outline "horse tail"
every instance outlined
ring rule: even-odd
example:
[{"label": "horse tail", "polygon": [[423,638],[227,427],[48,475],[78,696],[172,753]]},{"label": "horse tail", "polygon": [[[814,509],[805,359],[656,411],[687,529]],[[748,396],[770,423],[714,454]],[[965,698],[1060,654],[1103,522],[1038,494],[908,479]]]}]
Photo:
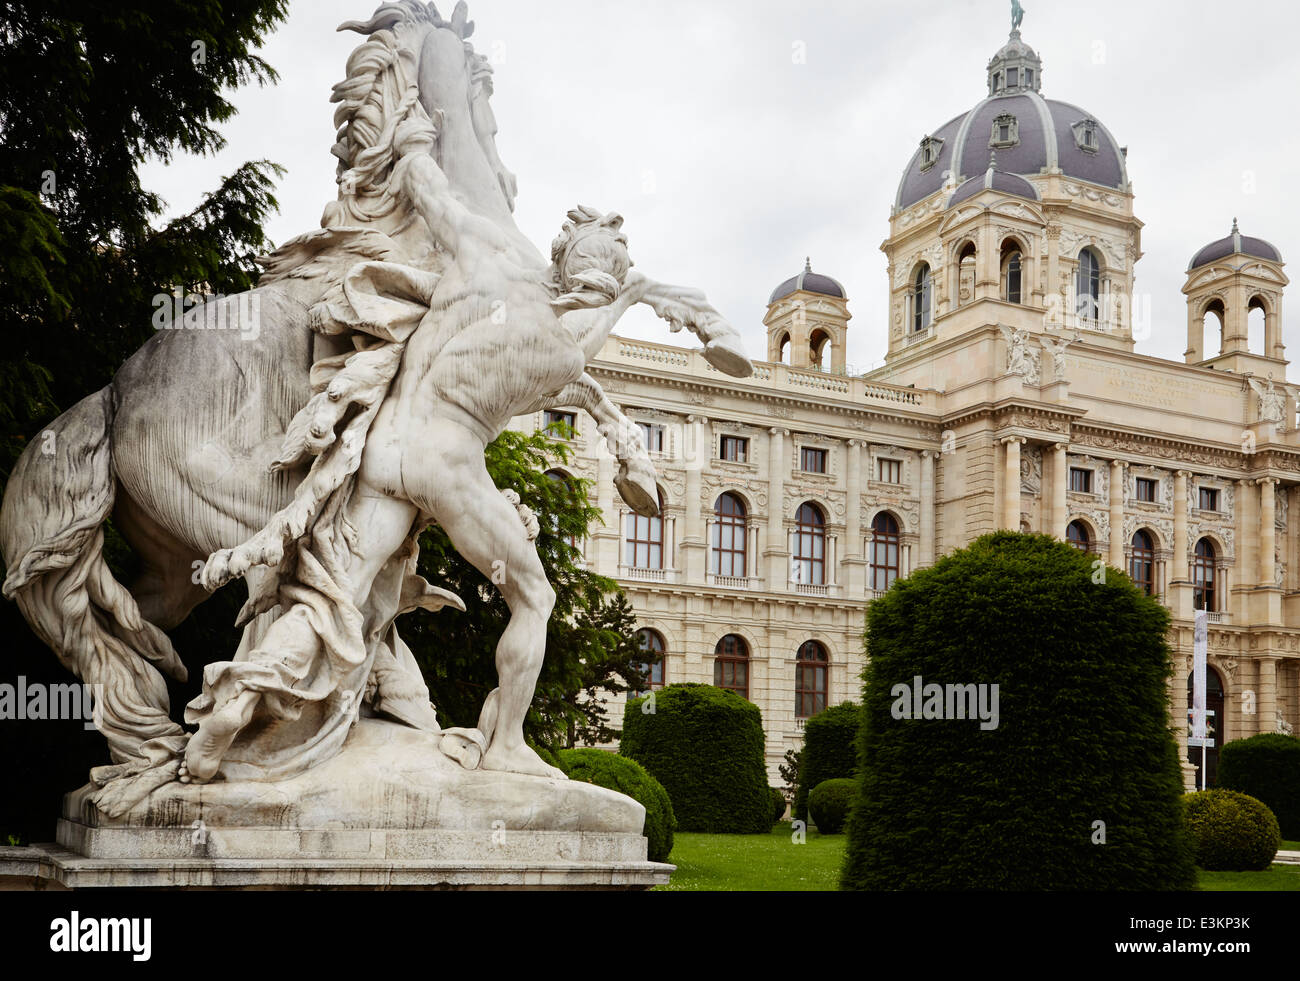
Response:
[{"label": "horse tail", "polygon": [[7,570],[2,595],[17,602],[32,630],[53,650],[60,662],[94,692],[94,721],[107,740],[115,764],[110,777],[154,767],[184,746],[184,732],[169,716],[169,699],[164,677],[148,662],[154,662],[173,677],[184,681],[188,672],[165,634],[143,618],[133,595],[114,578],[102,554],[104,523],[112,512],[117,484],[111,464],[111,426],[114,409],[111,390],[106,388],[63,415],[25,449],[9,479],[0,513],[0,543]]}]

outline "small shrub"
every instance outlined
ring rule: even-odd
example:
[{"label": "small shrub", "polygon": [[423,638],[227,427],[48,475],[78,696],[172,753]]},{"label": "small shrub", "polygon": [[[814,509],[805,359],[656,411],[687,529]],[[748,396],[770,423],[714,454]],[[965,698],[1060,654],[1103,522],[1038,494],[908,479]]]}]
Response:
[{"label": "small shrub", "polygon": [[664,786],[672,802],[680,830],[705,833],[766,834],[772,829],[772,805],[764,757],[765,743],[760,709],[735,692],[701,684],[677,684],[655,692],[654,713],[641,712],[642,698],[628,702],[620,753],[638,762]]},{"label": "small shrub", "polygon": [[646,808],[645,836],[648,840],[648,860],[654,862],[666,861],[672,850],[676,822],[670,798],[660,783],[633,760],[599,749],[570,749],[555,754],[559,766],[570,779],[611,789],[637,800]]},{"label": "small shrub", "polygon": [[1216,789],[1185,795],[1185,811],[1188,829],[1194,843],[1197,865],[1208,871],[1257,871],[1269,869],[1280,845],[1281,836],[1276,818],[1262,802],[1245,794],[1230,790]]},{"label": "small shrub", "polygon": [[780,822],[784,816],[788,804],[784,792],[778,788],[770,788],[773,805],[773,823]]},{"label": "small shrub", "polygon": [[819,833],[831,835],[840,833],[843,829],[856,795],[856,780],[852,778],[838,778],[825,781],[817,785],[808,796],[808,811]]},{"label": "small shrub", "polygon": [[813,788],[826,780],[853,777],[857,771],[857,735],[861,720],[861,706],[852,701],[826,709],[806,721],[804,729],[804,741],[799,763],[798,784],[793,803],[793,817],[797,820],[806,820],[808,816],[808,795]]},{"label": "small shrub", "polygon": [[1284,839],[1300,840],[1300,738],[1278,734],[1261,734],[1256,736],[1227,743],[1222,749],[1218,769],[1218,788],[1238,791],[1260,800],[1274,813]]}]

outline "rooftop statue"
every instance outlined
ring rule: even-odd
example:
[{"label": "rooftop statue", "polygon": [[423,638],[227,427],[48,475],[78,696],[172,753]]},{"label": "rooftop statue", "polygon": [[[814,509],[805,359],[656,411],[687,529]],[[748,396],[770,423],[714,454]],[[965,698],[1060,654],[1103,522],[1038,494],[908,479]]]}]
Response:
[{"label": "rooftop statue", "polygon": [[1012,31],[1018,31],[1022,24],[1026,12],[1018,0],[1012,0]]},{"label": "rooftop statue", "polygon": [[[340,190],[318,231],[295,239],[264,261],[266,272],[254,294],[216,301],[186,315],[192,328],[219,318],[240,330],[162,330],[121,368],[111,385],[64,414],[21,458],[6,489],[0,531],[8,575],[3,589],[68,669],[103,693],[98,711],[113,763],[93,771],[89,800],[105,815],[121,814],[166,784],[285,781],[338,757],[362,711],[426,733],[462,768],[560,778],[525,745],[522,726],[541,670],[554,595],[535,550],[536,518],[495,487],[484,466],[484,449],[517,415],[574,405],[591,414],[619,464],[616,483],[627,505],[643,515],[657,514],[655,471],[638,432],[586,370],[626,310],[643,302],[674,327],[696,333],[711,364],[737,378],[753,372],[737,334],[696,290],[660,284],[634,269],[621,217],[577,206],[546,255],[523,236],[512,218],[516,181],[496,154],[491,69],[467,41],[474,30],[462,1],[445,20],[432,3],[400,0],[340,29],[365,35],[334,94]],[[436,521],[461,553],[501,588],[512,615],[496,653],[500,687],[487,698],[477,729],[440,733],[427,688],[394,623],[405,612],[463,606],[460,599],[415,575],[419,533]],[[172,718],[162,672],[184,680],[187,669],[166,634],[212,593],[239,576],[249,581],[236,659],[205,665],[202,694],[184,710],[192,735]],[[144,572],[128,586],[114,580],[101,554],[104,522],[111,516],[140,558]]]}]

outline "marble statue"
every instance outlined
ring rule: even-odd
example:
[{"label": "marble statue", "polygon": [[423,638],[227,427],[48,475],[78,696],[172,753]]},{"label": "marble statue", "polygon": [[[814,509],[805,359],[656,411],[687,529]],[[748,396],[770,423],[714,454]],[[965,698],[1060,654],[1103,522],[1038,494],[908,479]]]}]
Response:
[{"label": "marble statue", "polygon": [[1028,331],[1003,325],[998,325],[1008,346],[1008,355],[1007,374],[1019,376],[1029,385],[1039,385],[1041,376],[1041,370],[1037,353],[1030,350],[1028,345],[1029,335]]},{"label": "marble statue", "polygon": [[[94,770],[86,799],[104,815],[121,815],[161,788],[212,783],[282,784],[337,759],[361,717],[413,731],[464,770],[561,779],[525,745],[522,728],[541,668],[554,596],[536,552],[537,520],[511,491],[499,492],[484,469],[484,448],[517,416],[563,405],[588,411],[618,462],[617,488],[633,511],[656,515],[655,471],[637,430],[585,370],[629,307],[646,303],[675,329],[695,332],[713,366],[735,377],[753,373],[738,334],[696,290],[660,284],[634,269],[621,216],[573,208],[547,255],[521,234],[512,216],[517,184],[496,151],[491,67],[468,43],[473,28],[462,1],[448,20],[430,3],[400,0],[341,28],[365,36],[334,93],[339,193],[317,231],[290,242],[269,258],[254,297],[219,299],[189,313],[183,329],[159,332],[99,391],[58,419],[23,455],[5,491],[0,533],[8,574],[3,590],[69,670],[104,694],[98,711],[113,763]],[[487,697],[477,728],[441,733],[420,670],[394,624],[406,612],[464,607],[459,598],[417,576],[418,535],[433,522],[442,526],[463,556],[499,585],[512,615],[497,649],[498,688]],[[188,670],[166,635],[215,590],[241,576],[249,585],[235,660],[205,665],[202,692],[184,711],[190,734],[172,716],[162,672],[184,680]],[[141,560],[143,573],[131,584],[117,583],[102,558],[103,525],[110,516]],[[371,750],[408,737],[368,726]],[[217,315],[241,329],[201,330]]]},{"label": "marble statue", "polygon": [[1248,381],[1258,398],[1260,421],[1275,424],[1284,424],[1288,402],[1293,400],[1286,385],[1278,390],[1271,377],[1265,383],[1251,377]]},{"label": "marble statue", "polygon": [[1066,381],[1066,355],[1069,347],[1081,340],[1081,334],[1076,332],[1072,337],[1055,340],[1045,336],[1040,336],[1040,343],[1044,349],[1052,358],[1056,381]]}]

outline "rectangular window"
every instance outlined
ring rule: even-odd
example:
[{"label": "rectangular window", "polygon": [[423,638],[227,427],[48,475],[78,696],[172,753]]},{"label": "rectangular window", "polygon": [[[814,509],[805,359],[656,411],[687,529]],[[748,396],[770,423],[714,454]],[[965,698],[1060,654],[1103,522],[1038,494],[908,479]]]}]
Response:
[{"label": "rectangular window", "polygon": [[1216,512],[1218,511],[1219,493],[1217,489],[1205,488],[1203,487],[1199,489],[1199,508],[1202,510]]},{"label": "rectangular window", "polygon": [[828,451],[821,449],[802,447],[801,452],[801,471],[808,473],[823,474],[827,473],[827,465]]},{"label": "rectangular window", "polygon": [[1019,69],[1015,68],[1009,68],[1007,72],[1008,87],[1013,87],[1018,85],[1018,79]]},{"label": "rectangular window", "polygon": [[1155,503],[1157,499],[1157,481],[1153,479],[1143,478],[1136,478],[1136,500],[1140,502]]},{"label": "rectangular window", "polygon": [[1084,493],[1092,493],[1092,471],[1085,469],[1071,468],[1070,473],[1070,489],[1073,492]]},{"label": "rectangular window", "polygon": [[878,480],[882,483],[897,485],[902,485],[902,461],[880,459],[878,463]]},{"label": "rectangular window", "polygon": [[664,452],[665,432],[665,427],[661,425],[638,423],[646,448],[650,453],[660,453]]},{"label": "rectangular window", "polygon": [[567,438],[571,432],[576,433],[577,414],[572,412],[548,410],[544,414],[544,428],[555,431],[557,435]]},{"label": "rectangular window", "polygon": [[749,440],[746,438],[730,436],[725,436],[721,438],[720,451],[720,459],[729,462],[746,463],[748,456]]}]

